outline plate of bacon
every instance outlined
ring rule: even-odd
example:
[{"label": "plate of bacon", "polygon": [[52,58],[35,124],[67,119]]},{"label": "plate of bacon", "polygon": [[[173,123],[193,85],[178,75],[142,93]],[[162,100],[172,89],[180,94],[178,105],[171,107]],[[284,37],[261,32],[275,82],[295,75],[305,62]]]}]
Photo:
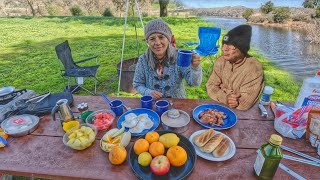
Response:
[{"label": "plate of bacon", "polygon": [[197,123],[198,123],[202,126],[208,128],[212,128],[217,130],[221,130],[226,129],[233,127],[236,123],[237,121],[237,117],[235,113],[233,111],[226,107],[216,104],[206,104],[198,106],[193,110],[193,117]]}]

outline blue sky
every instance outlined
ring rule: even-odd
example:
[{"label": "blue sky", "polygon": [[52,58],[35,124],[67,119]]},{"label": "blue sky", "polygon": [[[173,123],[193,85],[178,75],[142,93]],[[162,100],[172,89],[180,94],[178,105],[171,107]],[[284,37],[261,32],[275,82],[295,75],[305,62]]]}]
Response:
[{"label": "blue sky", "polygon": [[[270,0],[182,0],[185,6],[195,8],[210,8],[215,7],[234,6],[240,6],[238,5],[244,6],[250,8],[258,8],[263,4],[264,4]],[[304,0],[273,0],[274,5],[277,6],[297,7],[302,7],[302,2],[303,4]]]}]

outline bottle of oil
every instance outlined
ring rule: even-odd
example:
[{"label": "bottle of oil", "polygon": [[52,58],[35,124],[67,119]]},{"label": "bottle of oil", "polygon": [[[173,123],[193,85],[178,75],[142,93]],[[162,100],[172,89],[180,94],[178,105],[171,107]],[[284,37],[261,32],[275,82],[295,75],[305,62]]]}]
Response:
[{"label": "bottle of oil", "polygon": [[256,160],[254,164],[254,172],[258,179],[264,179],[262,180],[268,179],[272,179],[274,175],[283,156],[281,151],[280,146],[282,142],[282,137],[278,135],[274,134],[272,134],[267,144],[263,144],[258,150],[257,152],[258,154]]}]

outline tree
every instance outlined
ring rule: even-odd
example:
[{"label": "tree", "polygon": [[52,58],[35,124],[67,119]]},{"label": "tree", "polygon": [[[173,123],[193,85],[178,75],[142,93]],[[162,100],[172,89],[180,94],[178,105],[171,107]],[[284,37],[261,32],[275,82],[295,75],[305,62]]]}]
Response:
[{"label": "tree", "polygon": [[166,17],[167,15],[167,7],[169,3],[169,0],[159,0],[160,8],[160,17]]},{"label": "tree", "polygon": [[253,9],[248,8],[242,13],[242,17],[246,19],[248,21],[250,17],[253,13]]},{"label": "tree", "polygon": [[261,11],[265,14],[267,14],[273,10],[273,8],[274,4],[270,1],[269,1],[264,4],[266,5],[262,5],[260,9],[261,9]]},{"label": "tree", "polygon": [[302,5],[305,7],[303,8],[317,8],[320,4],[320,0],[305,0]]},{"label": "tree", "polygon": [[273,17],[274,21],[274,22],[278,23],[282,23],[286,21],[288,18],[289,20],[290,15],[290,11],[288,7],[280,7],[276,9],[275,9]]},{"label": "tree", "polygon": [[27,0],[27,2],[29,6],[31,9],[32,15],[35,16],[36,16],[36,11],[34,7],[34,1],[32,0]]}]

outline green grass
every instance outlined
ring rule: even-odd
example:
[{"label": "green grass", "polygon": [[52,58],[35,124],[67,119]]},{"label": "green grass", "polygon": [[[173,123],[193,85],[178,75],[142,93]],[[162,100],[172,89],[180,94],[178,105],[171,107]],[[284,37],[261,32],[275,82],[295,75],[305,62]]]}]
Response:
[{"label": "green grass", "polygon": [[[0,18],[0,87],[5,86],[13,86],[18,89],[26,88],[34,90],[38,93],[43,93],[47,91],[56,92],[62,92],[64,85],[60,73],[57,59],[54,47],[63,41],[68,39],[71,48],[74,60],[78,60],[97,55],[99,55],[99,64],[101,65],[98,71],[98,77],[102,82],[98,87],[98,92],[103,92],[109,95],[116,95],[118,83],[116,68],[116,64],[120,62],[124,24],[124,18],[90,17],[44,17],[40,18]],[[253,49],[249,52],[264,64],[266,84],[275,88],[275,92],[272,96],[272,100],[289,101],[294,101],[299,90],[301,84],[297,84],[293,78],[287,72],[276,67],[267,59],[258,54]],[[165,19],[171,27],[177,41],[178,48],[185,48],[181,42],[197,41],[197,30],[199,26],[209,26],[208,22],[204,22],[197,18],[174,18],[170,17]],[[129,18],[128,21],[124,54],[124,59],[128,59],[137,56],[138,52],[143,53],[146,48],[146,44],[144,40],[142,27],[138,18]],[[187,92],[188,98],[197,98],[204,99],[208,98],[205,88],[205,84],[208,78],[208,74],[206,74],[200,87],[193,88],[187,87]],[[139,48],[137,48],[134,24],[137,26],[137,31]],[[92,88],[93,82],[85,80],[86,87]],[[121,92],[120,96],[133,96],[132,94]],[[143,18],[144,24],[152,18]],[[80,91],[80,94],[89,95],[84,92]]]}]

